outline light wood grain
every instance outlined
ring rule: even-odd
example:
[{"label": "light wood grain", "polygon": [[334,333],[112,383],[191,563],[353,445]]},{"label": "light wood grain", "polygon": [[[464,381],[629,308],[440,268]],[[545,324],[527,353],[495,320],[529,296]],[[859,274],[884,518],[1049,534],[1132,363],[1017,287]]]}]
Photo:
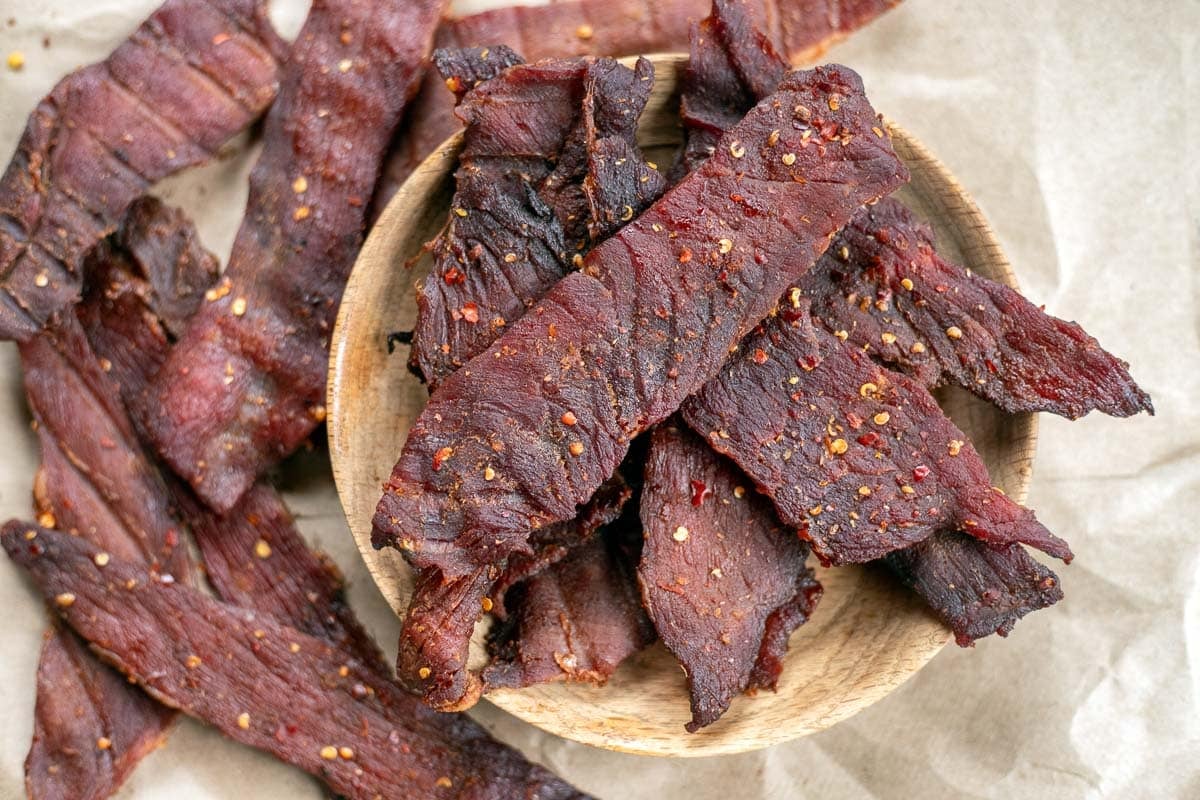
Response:
[{"label": "light wood grain", "polygon": [[[826,592],[813,619],[794,634],[778,692],[738,698],[719,722],[692,735],[682,729],[690,714],[683,672],[662,646],[655,646],[627,662],[605,687],[561,683],[489,694],[487,700],[546,731],[592,745],[635,753],[665,756],[704,756],[754,750],[821,730],[882,699],[937,654],[949,639],[949,632],[929,614],[920,601],[877,567],[817,570]],[[461,136],[454,136],[427,159],[392,200],[365,244],[348,284],[334,333],[329,377],[328,428],[334,475],[349,526],[370,572],[389,604],[402,615],[411,589],[411,573],[397,550],[375,551],[370,544],[370,521],[383,484],[398,455],[410,425],[427,401],[426,388],[406,371],[407,347],[387,353],[386,334],[412,328],[415,316],[414,284],[429,270],[428,256],[411,268],[404,266],[441,227],[447,215]],[[910,135],[892,123],[895,148],[912,171],[912,182],[898,194],[903,201],[935,226],[942,253],[980,274],[1016,286],[1014,275],[986,219],[949,171]],[[947,390],[938,399],[987,461],[994,483],[1021,502],[1026,494],[1035,450],[1036,416],[1008,415],[960,390]],[[654,56],[657,81],[639,134],[648,150],[678,144],[676,87],[684,56]],[[473,659],[482,660],[482,623],[473,642]]]}]

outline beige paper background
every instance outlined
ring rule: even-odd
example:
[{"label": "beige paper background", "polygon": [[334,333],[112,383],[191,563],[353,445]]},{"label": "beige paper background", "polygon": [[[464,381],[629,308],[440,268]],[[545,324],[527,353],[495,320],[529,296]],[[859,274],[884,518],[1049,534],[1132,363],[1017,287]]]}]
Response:
[{"label": "beige paper background", "polygon": [[[1081,320],[1100,341],[1127,359],[1158,407],[1158,416],[1119,421],[1097,416],[1073,423],[1045,416],[1030,502],[1049,526],[1072,541],[1078,560],[1061,571],[1067,600],[1020,623],[1009,640],[989,639],[970,652],[950,647],[893,695],[832,730],[759,753],[702,760],[668,761],[610,753],[552,738],[483,704],[474,714],[497,735],[604,800],[881,797],[1200,798],[1200,213],[1200,1],[909,0],[829,55],[860,70],[876,105],[919,137],[953,169],[990,217],[1029,296],[1059,316]],[[0,67],[0,158],[7,160],[29,110],[65,71],[103,56],[156,5],[155,0],[0,0],[0,56],[22,49],[28,63],[19,74]],[[120,794],[121,798],[320,798],[320,788],[301,773],[185,720],[164,748],[146,759]],[[34,668],[44,620],[43,609],[13,566],[0,561],[0,800],[19,797],[31,723]],[[347,532],[332,486],[319,469],[289,469],[288,498],[304,532],[334,556],[350,578],[352,601],[386,647],[393,643],[398,625],[370,583]],[[243,148],[219,163],[168,183],[159,193],[196,213],[208,246],[226,256],[242,209],[252,153]],[[0,518],[27,514],[36,453],[21,395],[15,348],[0,344]],[[275,15],[290,35],[304,14],[303,0],[276,0]],[[457,6],[470,11],[498,3],[476,0]]]}]

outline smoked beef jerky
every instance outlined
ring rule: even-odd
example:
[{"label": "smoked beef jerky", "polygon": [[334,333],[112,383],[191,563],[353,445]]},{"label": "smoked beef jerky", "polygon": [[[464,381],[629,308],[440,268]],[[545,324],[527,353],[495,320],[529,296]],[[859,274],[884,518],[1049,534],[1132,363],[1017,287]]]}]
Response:
[{"label": "smoked beef jerky", "polygon": [[519,688],[560,679],[603,684],[626,658],[655,641],[655,631],[641,605],[631,563],[622,550],[621,536],[638,533],[638,528],[621,527],[618,522],[611,529],[570,550],[563,559],[512,588],[507,595],[508,618],[490,631],[488,646],[493,661],[481,672],[485,691],[498,688]]},{"label": "smoked beef jerky", "polygon": [[94,649],[160,701],[212,724],[234,740],[267,751],[319,778],[335,792],[348,798],[528,798],[532,799],[584,798],[582,794],[495,740],[467,717],[452,717],[425,710],[375,670],[323,640],[281,623],[274,616],[217,602],[178,582],[167,582],[120,559],[98,563],[100,551],[78,538],[12,521],[0,537],[11,558],[28,569],[47,600]]},{"label": "smoked beef jerky", "polygon": [[[879,125],[854,72],[832,65],[788,76],[779,92],[758,105],[721,142],[716,154],[635,220],[589,253],[580,272],[569,274],[485,352],[444,380],[413,428],[375,515],[375,543],[400,547],[418,569],[439,569],[446,578],[463,577],[526,550],[531,531],[570,517],[617,466],[635,435],[668,415],[719,370],[731,347],[769,312],[787,284],[807,270],[858,206],[889,192],[907,176],[885,137],[872,132]],[[430,663],[427,673],[401,676],[418,689],[444,666]]]},{"label": "smoked beef jerky", "polygon": [[778,521],[769,503],[737,469],[693,433],[667,422],[654,431],[641,502],[645,541],[638,572],[643,602],[664,644],[678,657],[688,677],[693,717],[686,727],[691,733],[717,720],[739,691],[775,687],[791,631],[807,620],[821,594],[821,586],[805,563],[810,549]]},{"label": "smoked beef jerky", "polygon": [[1153,410],[1149,396],[1136,385],[1123,362],[1103,350],[1079,325],[1049,316],[1012,289],[972,273],[941,258],[935,251],[932,230],[895,199],[887,199],[861,210],[800,284],[803,293],[812,299],[814,313],[829,330],[844,331],[848,341],[930,385],[952,381],[1009,412],[1047,411],[1074,419],[1096,410],[1119,417]]},{"label": "smoked beef jerky", "polygon": [[263,152],[252,173],[249,202],[223,281],[172,351],[149,396],[147,427],[160,453],[213,509],[230,510],[264,468],[291,452],[323,419],[328,340],[344,284],[362,241],[366,210],[386,145],[417,82],[442,3],[438,0],[388,4],[355,0],[317,0],[286,65],[279,99],[266,118]]},{"label": "smoked beef jerky", "polygon": [[[436,48],[486,47],[500,43],[509,44],[531,61],[568,56],[615,56],[686,51],[690,24],[710,13],[710,0],[567,0],[542,6],[518,5],[445,21],[437,31]],[[812,62],[829,46],[898,4],[899,0],[755,0],[747,5],[754,19],[767,31],[772,43],[794,63]],[[452,105],[436,75],[429,73],[394,144],[374,204],[377,215],[416,166],[459,127]]]},{"label": "smoked beef jerky", "polygon": [[532,552],[514,557],[504,569],[491,565],[482,566],[468,575],[446,579],[437,569],[419,573],[405,618],[397,660],[400,673],[425,674],[429,664],[450,664],[454,668],[443,670],[423,687],[425,703],[442,711],[457,710],[475,704],[483,688],[478,678],[466,670],[471,632],[482,613],[503,607],[505,593],[514,583],[563,559],[571,547],[590,539],[595,531],[618,516],[631,493],[617,475],[605,484],[573,520],[548,526],[531,538]]},{"label": "smoked beef jerky", "polygon": [[781,520],[811,542],[814,551],[825,564],[862,563],[921,541],[940,529],[959,529],[993,545],[1028,544],[1069,562],[1071,549],[1042,526],[1030,512],[991,486],[985,465],[965,435],[945,416],[930,393],[912,379],[877,366],[867,353],[812,325],[807,301],[797,298],[745,342],[717,379],[709,382],[682,406],[685,420],[717,450],[733,459],[773,501]]},{"label": "smoked beef jerky", "polygon": [[1030,557],[1021,545],[993,546],[956,531],[942,531],[913,546],[888,555],[884,560],[903,582],[924,598],[940,619],[952,629],[960,646],[971,646],[976,639],[995,633],[1006,637],[1020,618],[1032,611],[1047,607],[1063,598],[1056,574]]},{"label": "smoked beef jerky", "polygon": [[0,180],[0,324],[1,338],[26,340],[40,330],[56,312],[73,304],[81,291],[84,255],[116,228],[127,207],[152,184],[173,173],[210,159],[222,144],[252,123],[270,104],[276,93],[279,63],[287,49],[267,21],[265,3],[254,0],[168,0],[104,61],[83,68],[62,79],[31,115],[14,156]]}]

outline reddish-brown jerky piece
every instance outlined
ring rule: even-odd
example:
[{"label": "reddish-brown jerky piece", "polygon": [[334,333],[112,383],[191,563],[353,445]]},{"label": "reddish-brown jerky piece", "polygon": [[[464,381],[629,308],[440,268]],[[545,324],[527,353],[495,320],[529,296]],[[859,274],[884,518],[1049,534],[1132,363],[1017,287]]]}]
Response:
[{"label": "reddish-brown jerky piece", "polygon": [[690,733],[719,719],[739,691],[775,687],[791,631],[807,620],[821,594],[821,586],[805,564],[810,548],[777,520],[768,500],[754,492],[752,484],[730,463],[692,432],[667,423],[654,430],[641,503],[645,540],[638,572],[643,602],[664,644],[678,657],[688,677],[693,717],[686,727]]},{"label": "reddish-brown jerky piece", "polygon": [[[399,673],[423,674],[431,679],[424,686],[424,700],[429,705],[443,711],[454,711],[474,705],[483,689],[479,678],[466,670],[471,633],[482,612],[503,609],[505,594],[513,584],[562,560],[572,546],[590,539],[597,529],[615,519],[630,496],[630,491],[618,474],[603,486],[574,519],[547,527],[531,538],[532,553],[515,556],[503,570],[487,564],[467,576],[446,580],[434,569],[419,574],[407,611],[400,639],[397,661]],[[453,665],[435,675],[425,673],[429,664]]]},{"label": "reddish-brown jerky piece", "polygon": [[[617,466],[635,435],[671,414],[686,397],[717,373],[732,347],[773,307],[775,298],[814,262],[833,235],[861,204],[894,190],[908,175],[887,141],[869,132],[879,123],[854,72],[832,65],[788,76],[780,92],[762,102],[722,140],[717,153],[635,220],[589,253],[581,271],[567,276],[487,350],[443,382],[414,426],[375,514],[374,542],[401,547],[418,569],[439,569],[445,577],[461,577],[526,550],[532,530],[569,518]],[[403,675],[408,684],[421,688],[425,679]]]},{"label": "reddish-brown jerky piece", "polygon": [[[690,24],[710,13],[711,0],[569,0],[542,6],[517,5],[444,21],[437,33],[436,46],[442,48],[487,46],[506,42],[533,62],[552,57],[593,55],[616,56],[683,51],[687,48]],[[898,4],[899,0],[756,0],[748,5],[751,16],[767,31],[772,43],[794,63],[812,62],[832,44]],[[380,212],[414,168],[441,143],[459,129],[452,105],[436,75],[429,73],[414,104],[414,108],[397,137],[374,201],[375,213]]]},{"label": "reddish-brown jerky piece", "polygon": [[223,281],[174,349],[149,394],[147,428],[160,453],[212,508],[222,512],[231,508],[264,469],[293,450],[322,421],[328,340],[344,284],[362,240],[366,209],[388,141],[419,78],[442,2],[372,3],[349,0],[319,0],[314,4],[285,68],[279,99],[266,118],[263,152],[252,173],[249,202]]},{"label": "reddish-brown jerky piece", "polygon": [[268,752],[314,775],[340,795],[350,798],[428,798],[433,797],[554,799],[585,796],[495,740],[471,720],[426,711],[375,670],[325,641],[281,623],[271,615],[220,603],[183,584],[165,582],[148,572],[115,558],[102,566],[95,561],[99,551],[79,538],[12,521],[0,537],[9,556],[28,570],[46,598],[94,649],[160,701],[214,725],[232,739]]},{"label": "reddish-brown jerky piece", "polygon": [[[431,246],[435,262],[429,277],[420,287],[411,361],[431,386],[484,350],[567,272],[573,269],[590,243],[589,232],[601,236],[634,216],[661,193],[664,180],[645,164],[635,145],[636,125],[652,86],[653,70],[648,61],[639,60],[635,71],[609,60],[572,59],[515,67],[467,92],[458,112],[467,124],[448,224]],[[462,55],[444,54],[441,60],[456,73],[487,74]],[[605,191],[594,188],[603,178],[610,187]]]},{"label": "reddish-brown jerky piece", "polygon": [[168,0],[104,61],[80,69],[60,81],[33,112],[0,185],[0,307],[0,338],[26,340],[43,327],[56,312],[75,303],[81,290],[84,255],[116,228],[129,204],[162,178],[210,159],[224,142],[252,123],[270,104],[276,93],[279,64],[287,50],[266,18],[266,4],[257,0]]},{"label": "reddish-brown jerky piece", "polygon": [[1019,545],[996,547],[955,531],[941,531],[908,548],[889,554],[884,560],[904,583],[923,597],[940,619],[952,629],[960,646],[972,646],[975,640],[993,634],[1007,636],[1020,618],[1033,611],[1050,606],[1063,598],[1056,574],[1036,561]]},{"label": "reddish-brown jerky piece", "polygon": [[493,659],[481,674],[485,690],[522,687],[558,680],[604,684],[626,658],[655,641],[655,631],[640,602],[632,567],[622,551],[621,536],[637,532],[636,525],[631,531],[623,521],[583,544],[573,547],[560,561],[511,588],[507,594],[508,617],[489,634],[488,647]]},{"label": "reddish-brown jerky piece", "polygon": [[798,530],[825,564],[863,563],[923,540],[939,529],[956,528],[995,545],[1026,543],[1069,562],[1071,549],[1041,525],[1032,513],[991,486],[985,465],[966,436],[946,417],[926,388],[909,378],[877,366],[866,353],[813,326],[807,302],[799,298],[745,341],[722,373],[683,405],[684,419],[718,451],[731,457],[773,501],[782,521]]},{"label": "reddish-brown jerky piece", "polygon": [[952,381],[1009,412],[1048,411],[1073,419],[1095,410],[1122,417],[1153,410],[1149,396],[1134,383],[1126,364],[1108,353],[1077,324],[1052,317],[1008,287],[969,272],[941,258],[935,250],[932,230],[893,198],[862,209],[800,284],[803,293],[812,299],[813,312],[828,329],[846,331],[848,341],[930,385]]}]

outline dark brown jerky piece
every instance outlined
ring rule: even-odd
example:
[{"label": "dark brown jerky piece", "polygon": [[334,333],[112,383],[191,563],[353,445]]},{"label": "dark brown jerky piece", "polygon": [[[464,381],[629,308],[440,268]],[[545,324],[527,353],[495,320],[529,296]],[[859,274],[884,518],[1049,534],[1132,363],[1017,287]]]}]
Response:
[{"label": "dark brown jerky piece", "polygon": [[955,531],[942,531],[915,545],[888,555],[884,560],[904,583],[924,598],[940,619],[952,629],[960,646],[972,646],[975,640],[995,633],[1006,637],[1020,618],[1033,611],[1052,605],[1063,598],[1057,575],[1035,560],[1019,545],[995,547]]},{"label": "dark brown jerky piece", "polygon": [[643,602],[663,642],[679,659],[687,673],[693,716],[686,729],[693,732],[719,719],[735,695],[749,688],[774,688],[790,633],[809,618],[822,589],[807,565],[808,545],[779,523],[769,503],[737,469],[693,433],[666,422],[654,431],[641,502],[645,541],[638,572]]},{"label": "dark brown jerky piece", "polygon": [[[488,46],[504,41],[533,61],[554,57],[591,55],[614,56],[686,51],[690,24],[710,14],[711,0],[567,0],[542,6],[512,6],[445,21],[437,32],[436,47]],[[898,4],[898,0],[756,0],[748,5],[754,21],[765,29],[776,48],[794,63],[813,62],[825,48]],[[427,77],[409,115],[395,142],[374,202],[376,216],[414,168],[430,153],[460,127],[439,78],[431,73]]]},{"label": "dark brown jerky piece", "polygon": [[279,99],[266,118],[263,153],[252,171],[250,197],[225,275],[213,302],[205,304],[171,354],[151,392],[146,425],[160,453],[209,505],[222,512],[231,508],[264,469],[293,450],[322,421],[328,340],[346,278],[362,242],[366,210],[387,143],[418,81],[443,2],[439,0],[381,4],[325,0],[314,5],[285,67]]},{"label": "dark brown jerky piece", "polygon": [[253,122],[275,97],[279,63],[287,49],[267,21],[265,3],[254,0],[168,0],[104,61],[83,68],[62,79],[31,115],[14,156],[0,181],[0,318],[0,338],[25,340],[37,332],[60,310],[74,303],[80,292],[85,254],[116,228],[127,207],[152,184],[169,175],[210,159],[224,142]]},{"label": "dark brown jerky piece", "polygon": [[506,599],[509,609],[508,618],[493,629],[487,643],[493,661],[483,670],[482,679],[486,691],[499,688],[519,688],[555,680],[603,684],[627,657],[639,651],[655,640],[655,631],[641,605],[632,566],[611,538],[630,531],[610,530],[571,549],[562,560],[511,588]]},{"label": "dark brown jerky piece", "polygon": [[118,559],[98,566],[96,549],[80,539],[12,521],[0,537],[11,558],[28,570],[46,598],[98,653],[164,703],[214,725],[233,740],[267,751],[319,778],[335,792],[349,798],[430,798],[450,792],[463,798],[583,798],[580,793],[495,740],[469,719],[438,714],[421,708],[375,670],[325,641],[281,623],[273,616],[220,603],[185,585],[158,580],[154,575]]},{"label": "dark brown jerky piece", "polygon": [[[878,123],[854,72],[835,66],[791,74],[778,94],[758,105],[724,140],[714,156],[631,223],[590,252],[581,271],[567,276],[484,353],[442,383],[413,427],[377,510],[374,530],[376,546],[399,546],[419,569],[439,569],[446,578],[461,577],[526,550],[532,530],[569,518],[617,466],[637,433],[670,415],[687,396],[717,374],[731,347],[767,313],[789,282],[806,270],[858,206],[896,188],[908,175],[888,143],[869,131]],[[809,109],[812,126],[794,123],[797,106]],[[419,688],[424,679],[405,674],[402,679]]]},{"label": "dark brown jerky piece", "polygon": [[[647,167],[635,145],[636,125],[652,85],[653,69],[645,59],[633,71],[611,60],[565,60],[515,67],[467,93],[458,113],[468,123],[447,227],[430,246],[435,259],[431,274],[418,290],[418,312],[410,361],[431,386],[482,351],[576,264],[588,245],[589,231],[606,232],[637,214],[662,191],[662,178]],[[611,195],[587,188],[601,177],[611,183]],[[453,63],[471,60],[461,55],[443,57]],[[474,74],[485,74],[480,66],[461,68]],[[588,174],[602,168],[604,176]],[[607,204],[620,202],[616,212]]]},{"label": "dark brown jerky piece", "polygon": [[683,405],[684,419],[718,451],[731,457],[773,501],[782,521],[798,530],[825,564],[863,563],[923,540],[936,531],[954,527],[995,545],[1026,543],[1069,562],[1071,549],[1037,521],[1032,513],[991,486],[984,463],[967,438],[942,412],[932,395],[914,380],[876,365],[866,353],[813,326],[806,301],[799,299],[743,343],[722,374]]},{"label": "dark brown jerky piece", "polygon": [[[446,580],[435,569],[419,573],[405,618],[397,660],[399,672],[416,674],[429,679],[424,687],[424,699],[427,704],[442,711],[454,711],[474,705],[483,689],[478,677],[466,670],[471,632],[482,613],[503,607],[505,594],[514,583],[563,559],[572,545],[588,540],[598,528],[616,518],[631,494],[618,474],[604,485],[574,519],[545,528],[529,554],[516,555],[504,571],[489,564],[466,576]],[[430,664],[451,665],[434,676]]]},{"label": "dark brown jerky piece", "polygon": [[844,330],[850,343],[932,385],[952,381],[1009,412],[1048,411],[1073,419],[1095,410],[1121,417],[1153,410],[1149,396],[1136,385],[1123,362],[1103,350],[1079,325],[1052,317],[1008,287],[969,272],[937,255],[931,229],[896,200],[887,199],[861,210],[801,284],[802,292],[812,299],[814,314],[831,330]]}]

